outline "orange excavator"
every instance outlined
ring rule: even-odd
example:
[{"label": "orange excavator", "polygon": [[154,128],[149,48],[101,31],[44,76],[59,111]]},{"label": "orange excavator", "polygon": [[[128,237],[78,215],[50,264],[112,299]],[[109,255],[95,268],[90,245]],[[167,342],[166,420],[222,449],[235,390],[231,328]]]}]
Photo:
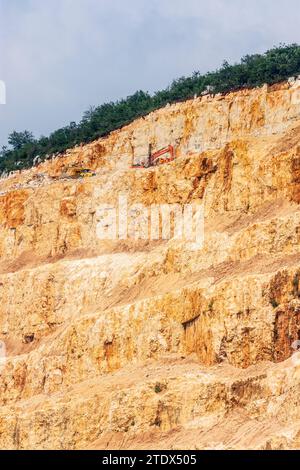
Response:
[{"label": "orange excavator", "polygon": [[132,168],[147,168],[165,163],[167,163],[175,159],[175,153],[174,146],[170,145],[159,150],[153,153],[152,152],[151,145],[149,145],[149,154],[148,159],[146,162],[142,162],[135,164],[132,165]]},{"label": "orange excavator", "polygon": [[170,145],[164,148],[163,148],[156,152],[152,154],[150,158],[150,162],[151,166],[155,166],[159,164],[166,163],[170,162],[170,161],[174,160],[175,156],[174,146]]}]

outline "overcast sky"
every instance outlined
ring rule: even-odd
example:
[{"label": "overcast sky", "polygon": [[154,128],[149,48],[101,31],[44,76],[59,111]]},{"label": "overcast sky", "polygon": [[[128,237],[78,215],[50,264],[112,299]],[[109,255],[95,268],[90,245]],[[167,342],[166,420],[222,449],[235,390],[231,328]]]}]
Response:
[{"label": "overcast sky", "polygon": [[247,53],[262,52],[281,42],[287,43],[300,42],[300,0],[69,0],[0,0],[0,79],[6,81],[7,93],[7,105],[0,105],[0,145],[6,143],[8,134],[13,130],[30,130],[38,137],[67,124],[71,121],[78,121],[89,106],[124,97],[141,88],[151,92],[165,87],[175,78],[190,74],[196,70],[203,72],[217,68],[225,59],[232,63]]}]

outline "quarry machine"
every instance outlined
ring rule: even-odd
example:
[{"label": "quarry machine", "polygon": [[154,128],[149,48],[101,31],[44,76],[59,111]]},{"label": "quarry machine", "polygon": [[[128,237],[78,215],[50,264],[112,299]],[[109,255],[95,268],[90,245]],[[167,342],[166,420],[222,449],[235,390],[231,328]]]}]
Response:
[{"label": "quarry machine", "polygon": [[89,169],[82,167],[77,165],[79,164],[74,164],[70,166],[69,166],[67,170],[67,177],[74,179],[81,178],[86,178],[91,177],[97,175],[90,169]]},{"label": "quarry machine", "polygon": [[152,147],[150,143],[149,148],[149,152],[147,160],[132,165],[132,168],[147,168],[159,165],[165,163],[167,163],[175,159],[175,151],[174,146],[170,145],[159,150],[153,153],[152,152]]},{"label": "quarry machine", "polygon": [[74,177],[72,178],[86,178],[91,177],[97,175],[92,170],[83,168],[79,168],[75,170],[72,176]]}]

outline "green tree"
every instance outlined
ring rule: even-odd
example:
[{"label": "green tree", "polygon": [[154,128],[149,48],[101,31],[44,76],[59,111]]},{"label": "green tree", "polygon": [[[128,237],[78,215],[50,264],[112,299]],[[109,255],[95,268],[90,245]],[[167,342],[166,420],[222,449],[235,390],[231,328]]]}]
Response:
[{"label": "green tree", "polygon": [[22,132],[13,131],[9,136],[8,139],[8,143],[12,146],[13,150],[19,150],[25,145],[34,143],[35,140],[33,134],[29,131],[26,130]]}]

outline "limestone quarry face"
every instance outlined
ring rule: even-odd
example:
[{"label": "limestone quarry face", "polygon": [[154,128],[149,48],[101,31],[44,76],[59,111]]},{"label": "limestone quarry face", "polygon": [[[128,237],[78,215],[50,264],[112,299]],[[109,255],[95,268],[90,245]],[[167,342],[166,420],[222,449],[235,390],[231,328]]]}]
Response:
[{"label": "limestone quarry face", "polygon": [[[63,155],[0,181],[0,343],[6,351],[0,359],[0,448],[7,449],[291,449],[300,448],[300,360],[297,343],[300,335],[300,80],[215,96],[207,96],[165,107],[95,142],[69,150]],[[155,205],[202,205],[204,212],[204,244],[199,248],[181,238],[159,239],[124,237],[102,240],[97,232],[101,218],[98,207],[117,207],[121,197],[126,197],[130,207],[136,203],[149,209]],[[148,155],[149,144],[156,150],[173,144],[176,157],[173,162],[146,169],[136,169],[131,166]],[[71,168],[91,168],[95,177],[70,179]]]}]

